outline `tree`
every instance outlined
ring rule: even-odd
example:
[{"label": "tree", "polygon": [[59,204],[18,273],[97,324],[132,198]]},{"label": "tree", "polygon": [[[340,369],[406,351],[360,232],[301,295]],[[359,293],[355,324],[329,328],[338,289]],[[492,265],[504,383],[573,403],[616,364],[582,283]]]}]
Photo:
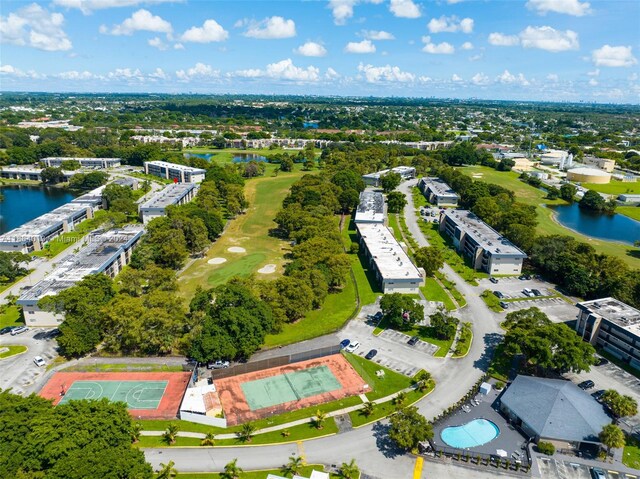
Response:
[{"label": "tree", "polygon": [[352,460],[348,463],[343,462],[341,466],[339,471],[339,475],[341,479],[358,479],[360,476],[360,470],[355,461],[355,459],[350,459]]},{"label": "tree", "polygon": [[375,403],[369,401],[365,403],[361,409],[362,414],[366,417],[370,417],[375,411]]},{"label": "tree", "polygon": [[393,172],[389,172],[380,178],[380,185],[385,193],[389,193],[396,189],[400,184],[402,182],[402,178],[400,174]]},{"label": "tree", "polygon": [[178,470],[174,467],[175,465],[174,461],[170,461],[166,464],[160,462],[160,468],[157,472],[156,479],[170,479],[178,476]]},{"label": "tree", "polygon": [[401,391],[402,392],[397,393],[395,397],[393,399],[393,404],[397,407],[395,408],[400,408],[403,406],[407,399],[407,397],[406,393]]},{"label": "tree", "polygon": [[239,479],[240,475],[245,471],[237,465],[237,457],[230,462],[225,465],[224,472],[220,475],[224,479]]},{"label": "tree", "polygon": [[384,294],[380,301],[380,306],[385,319],[391,328],[401,330],[406,329],[417,322],[424,319],[424,307],[417,301],[405,295],[398,293]]},{"label": "tree", "polygon": [[609,455],[612,448],[623,448],[626,443],[624,433],[617,425],[609,424],[604,426],[600,434],[599,433],[599,438],[602,443],[607,449],[607,454]]},{"label": "tree", "polygon": [[577,193],[577,188],[574,184],[570,183],[566,183],[560,186],[560,197],[564,200],[570,203],[574,203],[575,196]]},{"label": "tree", "polygon": [[318,409],[316,412],[315,418],[313,420],[314,426],[318,429],[322,429],[327,416],[326,412],[324,412]]},{"label": "tree", "polygon": [[621,395],[617,390],[609,389],[602,396],[602,402],[608,406],[616,417],[628,417],[635,416],[638,411],[638,405],[635,399],[627,395]]},{"label": "tree", "polygon": [[239,439],[243,442],[250,442],[254,434],[257,429],[253,423],[248,422],[241,425],[240,430],[236,433]]},{"label": "tree", "polygon": [[433,438],[433,430],[432,426],[423,416],[419,414],[416,407],[407,407],[392,415],[390,419],[390,423],[389,438],[400,448],[406,450],[411,450],[417,447],[420,442]]},{"label": "tree", "polygon": [[447,315],[440,311],[438,311],[430,316],[430,326],[436,338],[446,340],[450,340],[454,338],[456,333],[459,321],[458,319]]},{"label": "tree", "polygon": [[431,277],[444,265],[444,258],[442,250],[437,247],[421,247],[415,252],[414,256],[415,262],[417,266],[424,269],[426,276]]},{"label": "tree", "polygon": [[208,432],[205,437],[206,438],[203,438],[200,444],[202,446],[214,446],[215,442],[215,434],[211,432]]},{"label": "tree", "polygon": [[280,171],[286,172],[290,172],[293,170],[294,164],[293,160],[287,155],[287,156],[283,158],[280,162],[280,168],[279,166]]},{"label": "tree", "polygon": [[167,427],[162,436],[165,441],[170,445],[174,444],[176,441],[177,435],[179,431],[179,426],[175,423],[171,422]]},{"label": "tree", "polygon": [[393,191],[388,193],[387,197],[388,213],[401,213],[406,205],[407,203],[404,193]]},{"label": "tree", "polygon": [[65,179],[61,168],[57,167],[45,167],[41,172],[41,177],[42,183],[47,184],[53,184],[57,183],[63,179]]},{"label": "tree", "polygon": [[601,212],[606,209],[606,201],[597,191],[593,190],[588,190],[579,202],[579,207],[583,209],[592,210],[592,211]]},{"label": "tree", "polygon": [[548,186],[547,189],[547,194],[546,198],[552,200],[554,200],[560,197],[560,191],[557,187],[553,186]]},{"label": "tree", "polygon": [[414,378],[414,382],[417,389],[421,392],[426,391],[433,382],[431,375],[427,370],[421,370]]},{"label": "tree", "polygon": [[131,438],[133,443],[137,443],[139,440],[143,427],[142,423],[138,422],[134,422],[136,423],[132,423],[131,429],[130,434],[131,432]]},{"label": "tree", "polygon": [[300,473],[302,468],[305,464],[303,457],[293,455],[289,457],[289,461],[284,465],[280,468],[284,476],[291,475],[293,476]]}]

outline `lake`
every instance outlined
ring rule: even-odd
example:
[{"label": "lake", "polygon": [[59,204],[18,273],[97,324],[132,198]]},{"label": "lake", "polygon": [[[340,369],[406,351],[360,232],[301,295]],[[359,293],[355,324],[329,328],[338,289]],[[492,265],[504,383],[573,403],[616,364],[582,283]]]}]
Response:
[{"label": "lake", "polygon": [[248,153],[238,153],[234,155],[232,159],[233,163],[245,163],[251,161],[263,162],[267,162],[268,160],[266,157],[258,154]]},{"label": "lake", "polygon": [[634,220],[626,216],[619,214],[609,215],[596,213],[583,210],[578,206],[578,202],[571,205],[549,206],[553,211],[558,222],[564,226],[587,236],[604,240],[621,242],[633,245],[636,240],[640,240],[640,222]]},{"label": "lake", "polygon": [[59,188],[18,185],[11,185],[7,186],[3,186],[0,190],[4,196],[4,201],[0,202],[0,234],[4,233],[17,227],[60,206],[69,202],[74,199],[74,195],[67,191]]},{"label": "lake", "polygon": [[212,158],[213,154],[207,153],[185,153],[182,155],[186,158],[190,158],[192,157],[204,159],[208,161]]}]

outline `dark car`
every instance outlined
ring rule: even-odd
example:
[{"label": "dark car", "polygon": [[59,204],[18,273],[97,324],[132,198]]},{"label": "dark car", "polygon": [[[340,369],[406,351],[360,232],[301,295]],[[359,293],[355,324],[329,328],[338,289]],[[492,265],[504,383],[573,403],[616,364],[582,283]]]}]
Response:
[{"label": "dark car", "polygon": [[340,342],[340,348],[343,349],[347,347],[350,343],[350,341],[349,339],[345,339]]},{"label": "dark car", "polygon": [[521,275],[517,278],[520,280],[525,280],[527,279],[525,275],[523,275],[525,274]]},{"label": "dark car", "polygon": [[374,314],[373,319],[377,320],[381,320],[383,316],[383,312],[381,311],[379,311]]},{"label": "dark car", "polygon": [[0,335],[2,335],[10,333],[13,329],[13,327],[11,327],[7,326],[9,327],[4,327],[1,329],[0,330]]},{"label": "dark car", "polygon": [[409,345],[414,346],[419,340],[419,336],[414,336],[410,338],[408,342]]},{"label": "dark car", "polygon": [[584,390],[590,389],[594,387],[595,385],[595,383],[591,380],[586,380],[578,384],[578,388],[579,387]]},{"label": "dark car", "polygon": [[493,291],[493,293],[497,298],[502,299],[504,298],[504,294],[499,291]]},{"label": "dark car", "polygon": [[489,279],[492,283],[496,284],[498,283],[498,279],[493,277],[490,277]]},{"label": "dark car", "polygon": [[366,354],[365,359],[370,360],[374,358],[377,354],[377,350],[376,349],[372,349]]},{"label": "dark car", "polygon": [[536,296],[542,296],[542,294],[539,290],[535,289],[531,289],[532,293]]},{"label": "dark car", "polygon": [[600,357],[597,359],[596,366],[601,366],[609,364],[609,360],[603,357]]},{"label": "dark car", "polygon": [[607,390],[599,390],[591,394],[593,398],[597,400],[599,402],[606,391]]},{"label": "dark car", "polygon": [[595,479],[606,479],[606,477],[607,477],[602,469],[598,468],[593,468],[591,469],[592,477]]}]

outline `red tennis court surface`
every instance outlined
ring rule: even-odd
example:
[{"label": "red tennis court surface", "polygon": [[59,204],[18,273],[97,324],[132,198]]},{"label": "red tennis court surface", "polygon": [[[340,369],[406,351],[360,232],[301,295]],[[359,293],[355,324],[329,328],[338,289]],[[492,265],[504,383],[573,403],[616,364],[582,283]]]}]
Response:
[{"label": "red tennis court surface", "polygon": [[[147,391],[155,391],[154,394],[161,395],[159,402],[155,401],[149,403],[156,407],[141,409],[129,408],[129,412],[133,417],[148,419],[172,419],[177,417],[180,405],[191,376],[191,372],[57,372],[47,383],[39,393],[42,397],[53,400],[55,406],[65,397],[62,393],[70,390],[79,394],[72,394],[73,398],[99,399],[101,397],[118,398],[115,392],[129,389],[135,394],[130,398],[124,400],[130,404],[143,404],[142,400],[134,401]],[[86,396],[82,396],[82,391],[87,391]],[[160,384],[164,389],[159,389]]]},{"label": "red tennis court surface", "polygon": [[[236,376],[214,380],[215,385],[229,426],[255,420],[328,402],[363,393],[366,382],[361,378],[345,358],[340,354],[336,354],[319,358],[268,369],[247,373]],[[268,383],[265,388],[246,387],[274,378],[274,384],[284,384],[276,379],[283,376],[289,377],[294,373],[306,370],[318,370],[318,368],[328,368],[339,384],[332,390],[313,395],[313,388],[307,396],[304,390],[304,385],[299,386],[296,394],[300,398],[267,407],[256,409],[255,404],[261,402],[252,397],[248,399],[244,393],[252,390],[261,389],[263,393],[269,394]],[[277,391],[271,391],[272,396],[278,396]],[[250,404],[254,405],[253,409]]]}]

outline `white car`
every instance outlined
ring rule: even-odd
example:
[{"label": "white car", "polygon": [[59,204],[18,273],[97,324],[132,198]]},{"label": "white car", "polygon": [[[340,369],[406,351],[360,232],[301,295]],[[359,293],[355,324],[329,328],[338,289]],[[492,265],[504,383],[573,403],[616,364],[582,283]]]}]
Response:
[{"label": "white car", "polygon": [[35,365],[39,367],[47,366],[46,365],[46,363],[44,359],[40,356],[36,356],[33,360]]},{"label": "white car", "polygon": [[360,347],[360,343],[357,341],[353,341],[355,342],[351,342],[345,349],[345,351],[349,353],[353,353]]}]

